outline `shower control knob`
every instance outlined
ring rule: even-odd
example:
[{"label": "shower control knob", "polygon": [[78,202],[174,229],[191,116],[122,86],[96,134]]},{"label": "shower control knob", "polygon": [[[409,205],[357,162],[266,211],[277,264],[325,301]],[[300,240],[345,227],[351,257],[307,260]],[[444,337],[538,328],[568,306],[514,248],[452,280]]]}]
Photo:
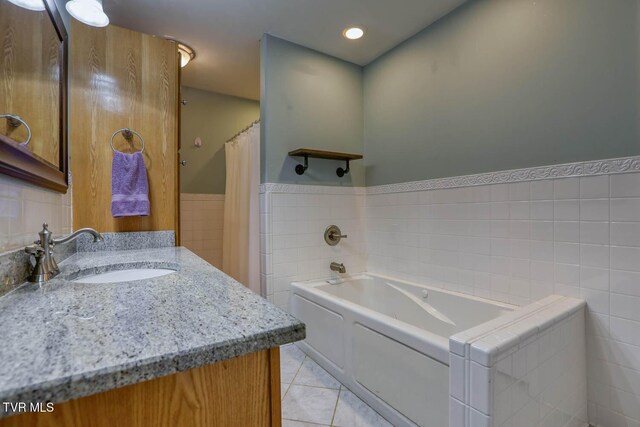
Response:
[{"label": "shower control knob", "polygon": [[335,225],[330,225],[325,231],[324,235],[324,239],[327,244],[331,246],[335,246],[339,243],[341,239],[349,237],[342,234],[340,228]]}]

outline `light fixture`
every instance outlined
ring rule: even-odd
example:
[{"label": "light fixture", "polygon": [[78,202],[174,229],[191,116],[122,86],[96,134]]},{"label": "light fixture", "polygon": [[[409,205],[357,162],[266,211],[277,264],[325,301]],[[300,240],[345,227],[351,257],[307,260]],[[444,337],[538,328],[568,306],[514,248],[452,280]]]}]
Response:
[{"label": "light fixture", "polygon": [[343,36],[348,39],[352,40],[356,40],[361,38],[364,34],[364,30],[362,28],[358,27],[348,27],[350,28],[346,28],[343,32]]},{"label": "light fixture", "polygon": [[102,5],[102,0],[72,0],[66,3],[66,8],[70,15],[79,21],[85,24],[96,27],[106,27],[109,23],[109,17],[104,13]]},{"label": "light fixture", "polygon": [[178,51],[180,55],[180,65],[182,68],[189,64],[189,62],[193,60],[196,56],[195,50],[189,46],[181,42],[177,41],[178,47]]},{"label": "light fixture", "polygon": [[8,0],[15,5],[29,10],[36,11],[43,11],[46,9],[43,0]]}]

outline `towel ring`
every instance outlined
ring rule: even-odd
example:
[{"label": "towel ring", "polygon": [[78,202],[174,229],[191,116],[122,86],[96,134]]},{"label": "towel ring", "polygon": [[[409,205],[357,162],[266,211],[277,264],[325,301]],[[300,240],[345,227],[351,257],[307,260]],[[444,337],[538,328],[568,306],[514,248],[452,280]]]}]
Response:
[{"label": "towel ring", "polygon": [[30,128],[26,122],[17,115],[8,114],[0,115],[0,118],[5,118],[8,122],[11,127],[16,128],[22,125],[27,129],[28,135],[27,140],[19,144],[26,147],[32,139],[32,133]]},{"label": "towel ring", "polygon": [[119,151],[117,150],[116,150],[113,143],[114,139],[117,134],[121,133],[125,139],[129,140],[132,139],[133,135],[136,135],[141,140],[142,146],[141,150],[140,151],[141,155],[144,151],[145,145],[143,137],[137,132],[136,131],[129,128],[123,128],[114,132],[111,138],[110,143],[112,148],[114,152]]}]

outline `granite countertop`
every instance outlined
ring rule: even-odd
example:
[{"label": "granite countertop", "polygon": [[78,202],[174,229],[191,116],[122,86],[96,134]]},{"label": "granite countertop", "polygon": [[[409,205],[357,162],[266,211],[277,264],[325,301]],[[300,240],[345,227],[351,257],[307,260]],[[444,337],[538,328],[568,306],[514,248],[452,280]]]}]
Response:
[{"label": "granite countertop", "polygon": [[[77,253],[60,264],[61,274],[43,286],[26,284],[0,298],[0,401],[8,402],[65,401],[194,368],[303,339],[305,335],[304,324],[260,297],[186,249],[172,247],[151,249]],[[176,273],[160,277],[124,283],[88,284],[70,282],[75,278],[98,272],[136,267],[177,269]],[[0,411],[0,417],[9,415]]]}]

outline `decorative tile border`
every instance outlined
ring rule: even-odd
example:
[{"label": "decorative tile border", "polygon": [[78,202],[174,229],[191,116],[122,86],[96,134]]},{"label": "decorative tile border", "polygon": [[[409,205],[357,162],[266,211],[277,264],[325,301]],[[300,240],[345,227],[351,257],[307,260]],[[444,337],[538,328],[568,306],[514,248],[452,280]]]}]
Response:
[{"label": "decorative tile border", "polygon": [[366,187],[366,194],[378,194],[420,191],[451,188],[532,181],[539,180],[598,175],[636,172],[640,172],[640,156],[605,160],[582,162],[494,172],[472,175],[443,178],[428,180]]},{"label": "decorative tile border", "polygon": [[496,184],[501,184],[551,179],[625,173],[640,172],[640,156],[554,165],[462,176],[450,177],[366,187],[349,187],[308,185],[277,183],[265,183],[260,185],[260,193],[321,194],[335,194],[356,195],[410,192]]},{"label": "decorative tile border", "polygon": [[366,194],[366,187],[352,187],[330,186],[306,185],[279,183],[265,183],[260,185],[259,190],[260,194],[271,193],[305,194],[329,194],[352,195],[362,195]]}]

